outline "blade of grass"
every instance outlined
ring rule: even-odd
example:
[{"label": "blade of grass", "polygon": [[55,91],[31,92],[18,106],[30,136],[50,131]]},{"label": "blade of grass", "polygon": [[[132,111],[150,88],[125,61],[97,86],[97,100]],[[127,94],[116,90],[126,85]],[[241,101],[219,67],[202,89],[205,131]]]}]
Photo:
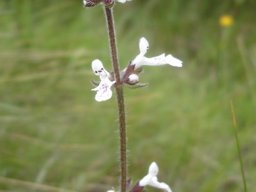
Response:
[{"label": "blade of grass", "polygon": [[243,183],[243,191],[246,192],[247,192],[247,188],[245,174],[243,163],[243,159],[242,157],[240,144],[238,136],[237,125],[237,120],[233,104],[232,99],[230,102],[230,108],[232,117],[233,127],[235,138],[237,151],[238,153],[240,166],[240,170],[242,175]]}]

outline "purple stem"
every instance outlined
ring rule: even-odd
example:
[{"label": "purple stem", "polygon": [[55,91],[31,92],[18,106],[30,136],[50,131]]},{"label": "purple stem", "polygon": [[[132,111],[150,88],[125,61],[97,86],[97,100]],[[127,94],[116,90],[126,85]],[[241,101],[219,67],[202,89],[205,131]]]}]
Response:
[{"label": "purple stem", "polygon": [[115,77],[116,84],[115,89],[116,87],[117,101],[118,106],[119,122],[119,129],[120,155],[120,187],[120,191],[122,192],[126,192],[127,170],[127,166],[126,145],[126,128],[125,109],[123,91],[122,82],[120,78],[119,66],[117,50],[116,42],[115,29],[113,15],[112,8],[108,7],[105,6],[105,13],[107,25],[109,41],[111,52],[112,63]]}]

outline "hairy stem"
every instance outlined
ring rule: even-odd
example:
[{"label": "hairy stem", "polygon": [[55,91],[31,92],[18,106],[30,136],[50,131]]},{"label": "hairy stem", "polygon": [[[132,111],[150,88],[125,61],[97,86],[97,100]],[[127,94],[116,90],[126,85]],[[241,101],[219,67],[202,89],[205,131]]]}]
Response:
[{"label": "hairy stem", "polygon": [[105,13],[107,25],[109,41],[111,52],[112,63],[114,71],[116,83],[117,105],[118,103],[119,124],[119,128],[120,150],[120,177],[121,175],[120,182],[120,190],[121,192],[125,192],[126,190],[126,185],[127,167],[126,146],[126,128],[125,111],[124,100],[122,82],[120,78],[119,66],[117,50],[116,42],[115,29],[112,8],[106,7],[105,8]]}]

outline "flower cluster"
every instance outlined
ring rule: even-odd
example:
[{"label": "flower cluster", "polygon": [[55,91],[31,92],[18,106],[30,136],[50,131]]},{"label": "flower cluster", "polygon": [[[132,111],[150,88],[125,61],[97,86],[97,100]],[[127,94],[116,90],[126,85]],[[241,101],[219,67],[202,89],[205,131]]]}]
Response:
[{"label": "flower cluster", "polygon": [[132,1],[130,0],[83,0],[83,3],[85,7],[93,7],[98,4],[101,3],[105,4],[105,6],[111,6],[113,5],[115,1],[122,3],[124,3],[128,1]]},{"label": "flower cluster", "polygon": [[[120,160],[121,174],[120,191],[143,192],[145,187],[149,186],[154,188],[159,189],[165,192],[172,192],[171,188],[167,184],[163,182],[158,181],[158,174],[159,170],[158,165],[154,162],[151,163],[148,169],[148,173],[141,179],[132,187],[129,178],[128,182],[126,178],[127,175],[125,167],[126,167],[126,149],[125,118],[125,111],[123,99],[122,89],[122,85],[126,84],[133,87],[140,87],[145,85],[140,82],[139,76],[142,70],[143,66],[154,66],[169,65],[175,67],[182,67],[182,61],[174,57],[170,54],[163,53],[159,55],[152,57],[146,57],[149,47],[149,43],[145,37],[141,37],[139,41],[139,52],[123,70],[119,72],[118,70],[119,66],[118,66],[116,50],[115,40],[113,19],[111,10],[113,5],[117,2],[124,3],[131,0],[83,0],[84,7],[93,7],[98,4],[103,4],[105,8],[106,15],[109,33],[109,36],[112,54],[113,62],[113,67],[115,70],[115,72],[108,72],[105,68],[101,60],[97,59],[93,60],[91,64],[92,70],[95,75],[99,78],[99,82],[93,81],[94,86],[96,87],[91,90],[96,92],[95,99],[98,102],[102,102],[108,100],[112,97],[112,87],[116,86],[119,113],[120,131]],[[113,188],[106,192],[116,192]]]},{"label": "flower cluster", "polygon": [[[167,55],[164,53],[154,57],[150,57],[150,58],[145,56],[149,48],[149,44],[146,38],[142,37],[139,41],[139,53],[130,63],[125,69],[121,71],[120,76],[122,83],[124,83],[130,85],[142,86],[144,85],[139,83],[139,75],[142,70],[143,65],[144,66],[153,66],[170,65],[176,67],[182,67],[182,61],[174,57],[170,54]],[[98,83],[96,88],[92,89],[93,91],[97,91],[95,98],[95,100],[99,102],[109,100],[112,96],[112,92],[111,88],[114,84],[115,86],[114,74],[110,73],[104,68],[103,63],[98,59],[96,59],[92,61],[92,69],[95,75],[99,76],[100,80],[100,82]]]}]

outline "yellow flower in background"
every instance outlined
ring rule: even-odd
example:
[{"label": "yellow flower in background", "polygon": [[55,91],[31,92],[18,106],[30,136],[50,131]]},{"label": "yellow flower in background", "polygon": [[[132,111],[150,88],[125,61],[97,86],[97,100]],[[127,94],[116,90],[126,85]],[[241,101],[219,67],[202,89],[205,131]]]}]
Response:
[{"label": "yellow flower in background", "polygon": [[228,27],[232,25],[234,21],[233,17],[230,15],[224,15],[220,17],[219,20],[219,24],[223,27]]}]

